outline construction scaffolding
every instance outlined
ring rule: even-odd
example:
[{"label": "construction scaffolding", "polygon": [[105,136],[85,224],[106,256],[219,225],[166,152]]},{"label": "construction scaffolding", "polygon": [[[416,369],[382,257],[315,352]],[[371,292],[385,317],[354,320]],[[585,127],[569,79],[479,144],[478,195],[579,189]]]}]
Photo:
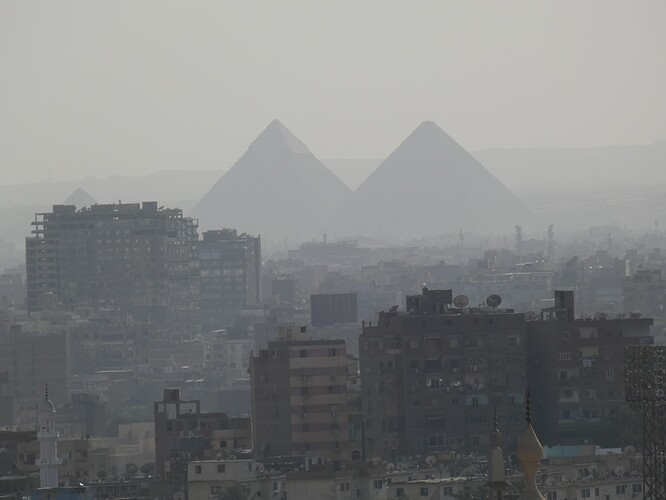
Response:
[{"label": "construction scaffolding", "polygon": [[625,396],[631,407],[643,415],[643,464],[644,498],[654,500],[666,500],[666,346],[631,346],[626,348],[625,357]]}]

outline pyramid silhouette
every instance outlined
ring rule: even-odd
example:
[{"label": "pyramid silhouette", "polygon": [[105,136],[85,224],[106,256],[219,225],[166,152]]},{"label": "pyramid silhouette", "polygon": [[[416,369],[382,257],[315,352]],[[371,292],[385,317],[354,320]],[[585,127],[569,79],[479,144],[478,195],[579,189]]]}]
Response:
[{"label": "pyramid silhouette", "polygon": [[79,209],[85,207],[89,207],[97,203],[86,191],[79,187],[65,200],[64,205],[75,205]]},{"label": "pyramid silhouette", "polygon": [[463,148],[435,123],[427,121],[420,124],[402,143],[358,188],[330,217],[329,226],[339,235],[387,235],[412,238],[456,232],[462,229],[469,232],[497,234],[509,231],[517,224],[531,222],[534,216],[529,209]]},{"label": "pyramid silhouette", "polygon": [[344,200],[351,190],[317,159],[297,137],[278,120],[274,120],[266,128],[250,145],[246,153],[213,186],[193,210],[194,216],[199,218],[201,230],[231,227],[241,231],[273,238],[305,238],[321,233],[325,230],[322,223],[332,210]]}]

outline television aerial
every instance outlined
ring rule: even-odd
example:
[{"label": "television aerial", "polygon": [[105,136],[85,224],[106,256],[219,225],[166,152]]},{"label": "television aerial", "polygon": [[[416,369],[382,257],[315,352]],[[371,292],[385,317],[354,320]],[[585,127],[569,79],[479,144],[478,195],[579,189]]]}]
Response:
[{"label": "television aerial", "polygon": [[492,308],[496,308],[500,305],[502,300],[500,296],[496,294],[491,294],[493,295],[488,296],[486,300],[486,305]]},{"label": "television aerial", "polygon": [[469,298],[465,295],[458,295],[454,298],[453,303],[455,307],[461,309],[465,307],[469,304]]}]

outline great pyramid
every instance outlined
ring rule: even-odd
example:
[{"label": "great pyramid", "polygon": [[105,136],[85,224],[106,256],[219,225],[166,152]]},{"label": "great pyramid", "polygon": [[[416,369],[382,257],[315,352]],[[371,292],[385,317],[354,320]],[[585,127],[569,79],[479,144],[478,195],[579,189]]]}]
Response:
[{"label": "great pyramid", "polygon": [[79,187],[65,200],[64,205],[75,205],[79,209],[85,207],[89,207],[97,203],[86,191]]},{"label": "great pyramid", "polygon": [[250,145],[247,151],[214,185],[193,210],[193,215],[199,218],[201,230],[228,227],[274,239],[293,238],[305,239],[323,233],[326,229],[321,223],[350,193],[349,188],[316,158],[301,141],[278,120],[274,120],[266,128]]},{"label": "great pyramid", "polygon": [[534,216],[529,209],[463,148],[433,122],[421,123],[402,143],[358,188],[333,214],[328,225],[339,236],[381,235],[411,238],[443,234],[463,230],[474,233],[496,234],[508,232],[517,224],[532,223]]}]

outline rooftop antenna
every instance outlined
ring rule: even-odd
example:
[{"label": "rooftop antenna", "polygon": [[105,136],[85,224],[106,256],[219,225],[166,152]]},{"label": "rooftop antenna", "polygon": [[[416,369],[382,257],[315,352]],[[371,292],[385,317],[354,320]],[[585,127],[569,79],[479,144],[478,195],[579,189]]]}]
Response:
[{"label": "rooftop antenna", "polygon": [[548,227],[547,236],[548,240],[547,247],[547,254],[548,260],[553,260],[555,251],[554,230],[554,225],[550,224]]},{"label": "rooftop antenna", "polygon": [[522,261],[523,241],[522,225],[516,225],[515,228],[515,237],[516,253],[519,258],[519,261]]}]

